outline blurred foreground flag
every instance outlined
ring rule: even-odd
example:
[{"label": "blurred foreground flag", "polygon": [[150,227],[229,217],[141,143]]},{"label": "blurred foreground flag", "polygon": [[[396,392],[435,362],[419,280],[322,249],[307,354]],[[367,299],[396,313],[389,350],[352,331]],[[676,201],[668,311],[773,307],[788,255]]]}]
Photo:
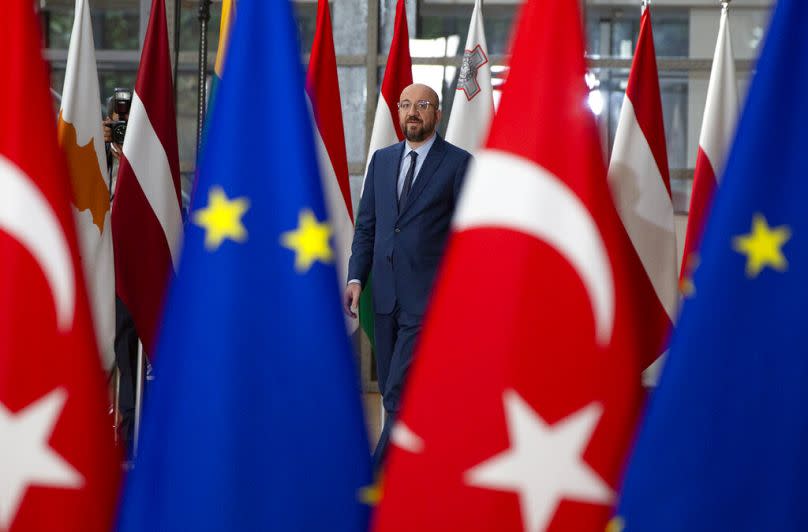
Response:
[{"label": "blurred foreground flag", "polygon": [[[365,531],[369,509],[360,503],[360,492],[371,482],[369,449],[361,408],[358,375],[343,320],[334,264],[332,231],[327,220],[297,46],[297,32],[289,2],[242,0],[232,34],[225,72],[208,127],[208,150],[202,154],[197,188],[177,278],[170,291],[154,369],[157,377],[147,401],[138,458],[126,487],[120,519],[120,530],[204,530]],[[257,91],[266,94],[273,110],[272,124],[259,135],[244,135],[244,117],[250,116],[255,101],[243,95]]]},{"label": "blurred foreground flag", "polygon": [[808,18],[808,4],[803,0],[778,0],[722,183],[709,219],[702,246],[702,262],[694,275],[695,297],[687,299],[658,388],[653,397],[627,473],[619,512],[626,531],[710,531],[808,530],[808,455],[805,449],[808,433],[808,331],[805,325],[805,305],[808,300],[808,218],[805,213],[808,196],[808,130],[808,101],[803,93],[808,82],[808,40],[804,37]]},{"label": "blurred foreground flag", "polygon": [[391,433],[392,446],[377,523],[377,531],[467,531],[536,532],[544,530],[601,531],[612,514],[617,485],[634,430],[641,398],[635,308],[630,285],[641,268],[610,197],[595,120],[586,103],[584,46],[578,2],[563,0],[529,0],[523,7],[513,43],[512,68],[487,140],[471,168],[453,223],[453,231],[427,316],[399,421]]},{"label": "blurred foreground flag", "polygon": [[[110,529],[117,497],[120,466],[113,442],[112,418],[106,414],[105,374],[101,368],[83,276],[70,200],[71,192],[66,161],[56,142],[57,136],[46,66],[41,56],[41,37],[33,3],[27,0],[11,0],[3,3],[3,29],[0,33],[0,49],[14,51],[0,55],[0,70],[4,76],[0,88],[0,281],[0,493],[0,530],[5,532],[70,531],[102,532]],[[90,146],[88,164],[97,164],[95,152]]]}]

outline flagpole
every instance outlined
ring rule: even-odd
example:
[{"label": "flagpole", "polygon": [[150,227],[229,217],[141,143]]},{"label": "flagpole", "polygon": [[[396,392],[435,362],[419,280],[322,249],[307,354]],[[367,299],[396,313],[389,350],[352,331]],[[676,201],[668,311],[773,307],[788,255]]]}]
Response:
[{"label": "flagpole", "polygon": [[145,361],[142,341],[138,341],[137,363],[136,375],[134,429],[132,456],[136,458],[139,444],[143,400],[145,381]]},{"label": "flagpole", "polygon": [[211,0],[200,0],[199,5],[199,17],[200,26],[199,49],[198,78],[198,105],[197,128],[196,151],[198,159],[200,149],[206,106],[206,87],[208,23],[210,19],[210,10]]}]

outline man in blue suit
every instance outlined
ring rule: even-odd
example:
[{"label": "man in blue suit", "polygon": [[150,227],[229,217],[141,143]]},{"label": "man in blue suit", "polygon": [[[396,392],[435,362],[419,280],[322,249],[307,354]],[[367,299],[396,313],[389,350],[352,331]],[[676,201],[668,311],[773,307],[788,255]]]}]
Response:
[{"label": "man in blue suit", "polygon": [[398,105],[399,119],[406,141],[375,151],[369,164],[356,223],[344,300],[345,311],[355,318],[362,287],[372,271],[378,381],[387,417],[374,456],[374,464],[378,470],[386,450],[391,428],[399,409],[403,386],[412,360],[413,349],[419,332],[433,283],[449,232],[451,219],[471,155],[444,140],[434,132],[441,118],[437,93],[426,85],[412,84],[402,92]]}]

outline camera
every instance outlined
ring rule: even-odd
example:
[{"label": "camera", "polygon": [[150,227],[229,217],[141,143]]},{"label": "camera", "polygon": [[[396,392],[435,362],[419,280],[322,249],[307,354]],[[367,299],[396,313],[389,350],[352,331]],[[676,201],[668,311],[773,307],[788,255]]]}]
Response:
[{"label": "camera", "polygon": [[126,132],[129,112],[131,107],[132,97],[132,90],[124,88],[115,88],[113,96],[108,99],[107,108],[108,115],[112,117],[113,113],[117,113],[118,119],[108,124],[111,130],[112,141],[117,144],[123,144]]}]

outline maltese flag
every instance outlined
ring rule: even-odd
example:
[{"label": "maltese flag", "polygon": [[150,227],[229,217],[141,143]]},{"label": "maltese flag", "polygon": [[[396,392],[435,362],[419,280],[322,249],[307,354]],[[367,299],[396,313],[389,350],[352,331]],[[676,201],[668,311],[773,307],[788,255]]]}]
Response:
[{"label": "maltese flag", "polygon": [[608,178],[614,200],[623,223],[645,271],[635,280],[637,293],[644,299],[642,332],[646,337],[644,342],[651,345],[650,351],[642,353],[643,364],[647,366],[662,354],[677,307],[677,255],[674,220],[661,100],[653,39],[650,10],[645,8],[642,13],[640,31],[620,117],[608,172]]},{"label": "maltese flag", "polygon": [[484,31],[481,0],[476,0],[470,23],[468,35],[450,118],[447,126],[446,140],[472,153],[476,152],[483,142],[494,113],[493,92],[491,80],[490,64]]}]

